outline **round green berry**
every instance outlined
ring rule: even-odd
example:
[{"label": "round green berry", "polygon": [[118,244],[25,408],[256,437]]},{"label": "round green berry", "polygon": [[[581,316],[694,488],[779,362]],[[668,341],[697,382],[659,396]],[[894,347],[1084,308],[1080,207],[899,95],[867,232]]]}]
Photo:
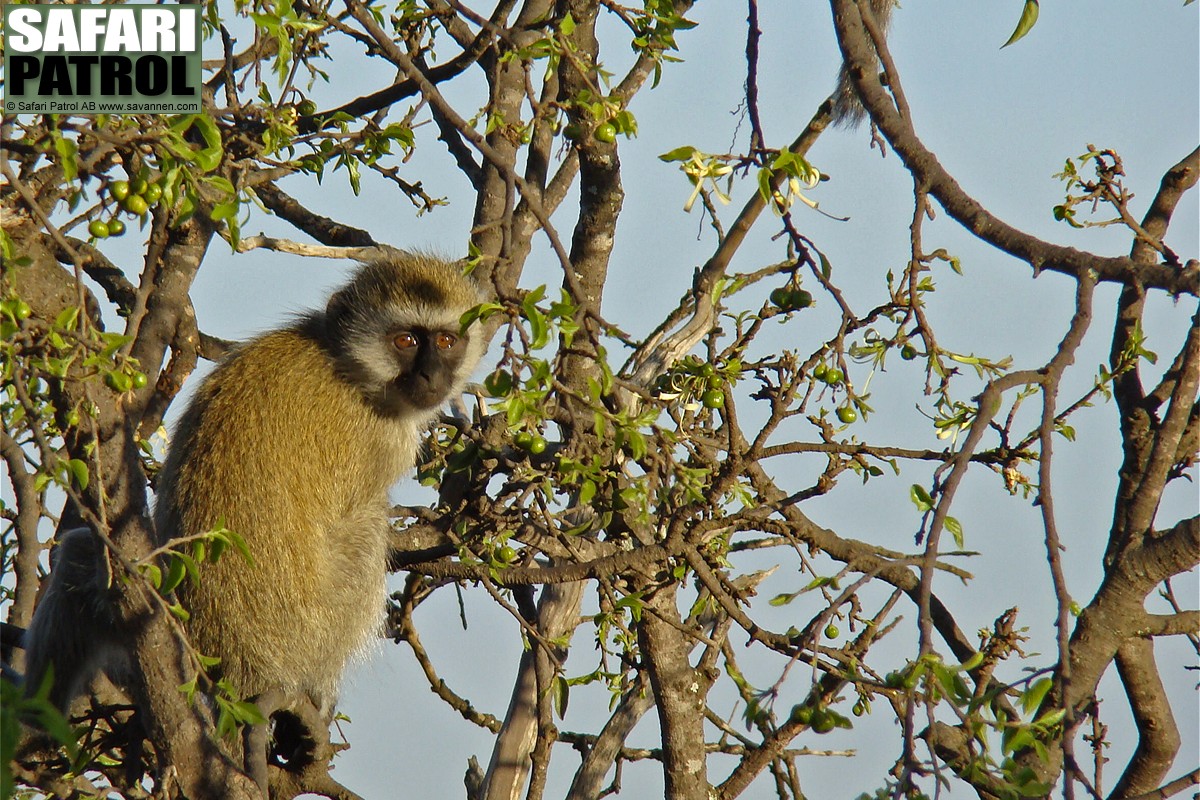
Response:
[{"label": "round green berry", "polygon": [[135,215],[140,216],[144,214],[148,211],[149,206],[145,198],[137,194],[131,194],[122,203],[123,207],[129,212]]}]

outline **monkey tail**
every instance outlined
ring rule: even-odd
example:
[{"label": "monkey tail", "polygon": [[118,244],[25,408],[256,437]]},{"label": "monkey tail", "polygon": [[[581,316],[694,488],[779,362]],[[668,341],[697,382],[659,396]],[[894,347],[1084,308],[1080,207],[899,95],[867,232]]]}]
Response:
[{"label": "monkey tail", "polygon": [[[839,72],[836,86],[833,96],[833,105],[832,116],[835,125],[854,129],[866,118],[867,114],[845,64],[843,64]],[[896,5],[896,0],[870,0],[870,9],[879,30],[886,36],[891,20],[892,12]]]}]

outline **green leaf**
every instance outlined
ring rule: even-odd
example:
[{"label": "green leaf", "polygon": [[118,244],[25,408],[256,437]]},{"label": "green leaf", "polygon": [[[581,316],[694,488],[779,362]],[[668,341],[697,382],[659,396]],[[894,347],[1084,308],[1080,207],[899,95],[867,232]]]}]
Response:
[{"label": "green leaf", "polygon": [[248,701],[238,701],[231,704],[231,711],[240,723],[255,725],[267,723],[267,720],[265,716],[255,703]]},{"label": "green leaf", "polygon": [[682,146],[660,155],[659,159],[665,162],[678,161],[684,161],[688,160],[697,152],[697,148],[690,146]]},{"label": "green leaf", "polygon": [[564,718],[567,708],[569,700],[569,682],[560,675],[556,675],[552,682],[552,698],[555,711],[557,715],[560,719]]},{"label": "green leaf", "polygon": [[1051,727],[1058,724],[1065,717],[1065,708],[1059,708],[1047,712],[1037,719],[1033,724],[1046,727]]},{"label": "green leaf", "polygon": [[1030,714],[1040,706],[1045,696],[1052,686],[1052,680],[1049,678],[1042,678],[1029,687],[1020,697],[1020,703],[1022,708],[1026,714]]},{"label": "green leaf", "polygon": [[925,512],[933,509],[934,505],[933,500],[925,488],[917,484],[913,484],[910,488],[910,498],[920,511]]},{"label": "green leaf", "polygon": [[64,138],[59,134],[54,137],[54,148],[59,157],[59,163],[62,169],[64,179],[68,182],[74,181],[78,173],[78,163],[77,159],[78,147],[75,141]]},{"label": "green leaf", "polygon": [[89,470],[86,462],[80,459],[71,459],[66,462],[67,468],[71,475],[74,481],[81,489],[86,490],[89,483]]},{"label": "green leaf", "polygon": [[186,574],[186,570],[182,558],[173,553],[169,560],[168,571],[166,576],[159,587],[159,591],[164,594],[171,592],[181,583]]},{"label": "green leaf", "polygon": [[1030,31],[1037,21],[1039,12],[1039,4],[1038,0],[1026,0],[1020,19],[1015,29],[1012,34],[1002,47],[1001,49],[1010,45],[1021,39]]},{"label": "green leaf", "polygon": [[210,213],[211,220],[219,221],[235,217],[239,208],[239,203],[235,199],[234,201],[222,203],[214,205]]},{"label": "green leaf", "polygon": [[830,278],[832,270],[831,264],[823,252],[817,251],[821,265],[822,276],[827,280]]},{"label": "green leaf", "polygon": [[63,309],[56,317],[55,322],[55,327],[64,330],[75,330],[78,321],[79,313],[78,307],[71,306]]},{"label": "green leaf", "polygon": [[769,605],[778,607],[790,604],[801,592],[796,592],[788,594],[790,593],[779,594],[773,597],[769,601]]},{"label": "green leaf", "polygon": [[962,525],[955,517],[947,516],[944,523],[946,528],[952,535],[955,541],[957,547],[961,550],[964,546],[964,538]]},{"label": "green leaf", "polygon": [[145,564],[140,567],[143,574],[156,589],[161,586],[162,580],[162,575],[161,570],[156,564]]}]

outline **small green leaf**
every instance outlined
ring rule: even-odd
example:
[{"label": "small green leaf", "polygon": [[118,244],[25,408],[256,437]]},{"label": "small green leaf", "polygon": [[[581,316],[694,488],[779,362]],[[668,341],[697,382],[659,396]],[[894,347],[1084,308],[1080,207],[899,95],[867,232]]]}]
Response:
[{"label": "small green leaf", "polygon": [[1052,686],[1052,682],[1050,678],[1042,678],[1029,687],[1020,697],[1020,703],[1025,713],[1029,714],[1036,710],[1041,704],[1045,696]]},{"label": "small green leaf", "polygon": [[945,527],[952,535],[955,541],[957,547],[961,550],[964,546],[964,539],[962,525],[955,517],[947,516],[945,519]]},{"label": "small green leaf", "polygon": [[567,708],[569,700],[569,685],[567,680],[560,675],[556,675],[552,683],[552,698],[555,711],[557,715],[560,719],[564,718]]},{"label": "small green leaf", "polygon": [[59,163],[63,172],[63,176],[68,183],[74,181],[78,173],[78,163],[77,159],[78,147],[75,141],[56,135],[54,139],[54,148],[59,157]]},{"label": "small green leaf", "polygon": [[154,564],[145,564],[140,567],[143,574],[156,589],[161,586],[162,578],[161,568]]},{"label": "small green leaf", "polygon": [[1065,708],[1060,708],[1049,711],[1034,721],[1034,724],[1039,726],[1050,727],[1059,723],[1065,717]]},{"label": "small green leaf", "polygon": [[171,592],[181,583],[186,574],[186,569],[182,558],[176,554],[173,554],[169,561],[168,570],[166,577],[158,588],[164,594]]},{"label": "small green leaf", "polygon": [[832,270],[831,264],[826,256],[821,252],[817,250],[821,266],[822,276],[827,280],[830,278]]},{"label": "small green leaf", "polygon": [[920,511],[925,512],[933,509],[934,506],[933,501],[926,489],[918,484],[913,484],[910,488],[910,498]]},{"label": "small green leaf", "polygon": [[659,159],[665,162],[678,161],[685,161],[690,159],[698,150],[692,146],[682,146],[660,155]]},{"label": "small green leaf", "polygon": [[89,471],[86,462],[80,459],[71,459],[66,462],[67,468],[73,479],[80,489],[86,490],[89,483]]},{"label": "small green leaf", "polygon": [[773,597],[769,601],[770,606],[783,606],[791,603],[800,593],[796,592],[797,593],[790,593],[779,594]]},{"label": "small green leaf", "polygon": [[1039,4],[1038,0],[1026,0],[1021,16],[1016,28],[1001,49],[1010,45],[1022,38],[1030,31],[1037,21],[1039,12]]}]

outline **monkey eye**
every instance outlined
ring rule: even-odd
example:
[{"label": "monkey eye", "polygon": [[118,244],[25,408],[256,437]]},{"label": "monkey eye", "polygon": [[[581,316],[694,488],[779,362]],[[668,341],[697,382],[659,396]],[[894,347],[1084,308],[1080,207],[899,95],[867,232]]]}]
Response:
[{"label": "monkey eye", "polygon": [[394,346],[399,350],[403,350],[419,346],[418,338],[412,332],[402,332],[395,335],[393,339]]},{"label": "monkey eye", "polygon": [[457,344],[458,339],[455,335],[445,332],[441,332],[436,335],[434,339],[434,344],[438,349],[445,350],[452,348]]}]

